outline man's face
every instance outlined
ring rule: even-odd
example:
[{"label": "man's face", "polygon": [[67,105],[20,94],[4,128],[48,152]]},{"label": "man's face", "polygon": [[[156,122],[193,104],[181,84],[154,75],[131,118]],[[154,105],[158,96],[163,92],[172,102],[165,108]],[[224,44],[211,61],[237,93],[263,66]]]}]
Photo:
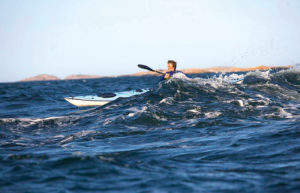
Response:
[{"label": "man's face", "polygon": [[172,63],[168,63],[168,71],[174,71],[175,70]]}]

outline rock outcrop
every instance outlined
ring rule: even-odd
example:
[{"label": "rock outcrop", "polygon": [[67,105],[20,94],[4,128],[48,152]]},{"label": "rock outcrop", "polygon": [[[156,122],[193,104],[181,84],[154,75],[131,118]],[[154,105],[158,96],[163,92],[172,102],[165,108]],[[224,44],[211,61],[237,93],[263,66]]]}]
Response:
[{"label": "rock outcrop", "polygon": [[42,81],[55,80],[59,80],[61,79],[53,75],[45,74],[41,74],[33,77],[31,77],[27,78],[20,81],[26,82],[29,81]]}]

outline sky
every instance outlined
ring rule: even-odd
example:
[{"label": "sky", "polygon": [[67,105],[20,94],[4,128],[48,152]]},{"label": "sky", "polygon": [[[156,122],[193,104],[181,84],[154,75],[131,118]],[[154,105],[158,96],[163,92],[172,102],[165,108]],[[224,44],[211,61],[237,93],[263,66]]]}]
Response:
[{"label": "sky", "polygon": [[144,64],[156,69],[163,69],[167,67],[167,60],[172,59],[178,62],[178,69],[191,68],[203,68],[217,66],[226,66],[249,67],[261,65],[292,65],[300,62],[300,1],[296,0],[173,0],[55,0],[48,1],[34,0],[0,0],[0,82],[16,81],[43,73],[54,75],[63,78],[68,75],[75,74],[106,75],[117,75],[135,73],[143,70],[137,68],[137,64]]}]

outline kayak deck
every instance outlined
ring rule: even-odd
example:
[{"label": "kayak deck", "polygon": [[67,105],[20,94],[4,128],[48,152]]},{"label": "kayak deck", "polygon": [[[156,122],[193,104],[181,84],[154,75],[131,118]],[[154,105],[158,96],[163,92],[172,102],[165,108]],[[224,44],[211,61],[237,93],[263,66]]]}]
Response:
[{"label": "kayak deck", "polygon": [[142,94],[149,91],[149,89],[141,89],[137,90],[134,90],[119,92],[114,93],[115,96],[111,97],[105,97],[107,98],[96,96],[98,95],[80,96],[70,97],[66,97],[65,100],[74,105],[79,107],[98,106],[102,106],[117,99],[122,97],[123,98],[131,97],[132,96]]},{"label": "kayak deck", "polygon": [[[75,97],[66,97],[65,100],[74,105],[79,107],[96,106],[101,106],[106,104],[112,101],[108,101],[94,100],[85,100]],[[89,96],[92,97],[94,96]]]}]

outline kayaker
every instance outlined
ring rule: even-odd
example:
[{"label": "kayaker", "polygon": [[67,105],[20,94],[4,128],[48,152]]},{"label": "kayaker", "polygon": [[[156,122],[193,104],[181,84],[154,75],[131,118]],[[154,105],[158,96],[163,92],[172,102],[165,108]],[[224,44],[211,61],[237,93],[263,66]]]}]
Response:
[{"label": "kayaker", "polygon": [[168,60],[168,71],[162,76],[160,80],[162,81],[163,80],[167,80],[173,76],[174,74],[179,73],[184,73],[180,71],[177,71],[176,69],[177,65],[176,61],[172,60]]}]

